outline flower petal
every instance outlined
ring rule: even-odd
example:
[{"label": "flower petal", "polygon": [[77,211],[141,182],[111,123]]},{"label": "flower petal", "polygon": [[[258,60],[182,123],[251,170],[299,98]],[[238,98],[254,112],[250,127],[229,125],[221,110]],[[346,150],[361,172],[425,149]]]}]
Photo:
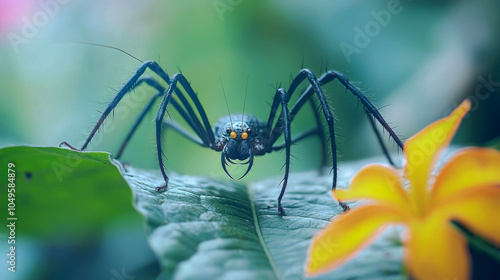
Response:
[{"label": "flower petal", "polygon": [[439,215],[430,215],[426,219],[413,221],[409,227],[409,234],[410,234],[406,248],[404,261],[413,278],[418,279],[467,279],[470,271],[470,260],[468,255],[467,244],[465,239],[453,226],[449,221],[445,220]]},{"label": "flower petal", "polygon": [[374,200],[378,202],[389,203],[396,207],[403,209],[408,208],[408,200],[406,192],[401,185],[400,176],[397,172],[397,170],[392,167],[376,164],[371,164],[362,168],[352,179],[347,190],[338,189],[333,190],[333,194],[336,199],[340,201],[347,201],[365,199]]},{"label": "flower petal", "polygon": [[455,220],[466,226],[469,230],[493,243],[497,246],[500,246],[500,225],[498,219],[500,200],[500,184],[498,185],[488,185],[464,191],[448,200],[435,210],[436,215],[442,215],[448,220]]},{"label": "flower petal", "polygon": [[394,208],[377,205],[366,204],[354,209],[344,214],[337,216],[334,220],[318,233],[314,237],[310,246],[306,266],[306,275],[311,276],[323,273],[333,269],[344,263],[358,251],[366,246],[376,237],[384,225],[391,223],[397,223],[403,221],[404,218]]},{"label": "flower petal", "polygon": [[409,179],[411,186],[410,188],[413,202],[417,212],[424,213],[428,202],[426,186],[427,188],[428,179],[441,152],[449,143],[453,137],[462,119],[469,110],[471,105],[470,101],[466,100],[448,116],[431,124],[406,141],[404,150],[405,150],[406,163],[404,172],[405,177]]},{"label": "flower petal", "polygon": [[466,189],[488,185],[500,185],[500,152],[494,149],[482,148],[466,148],[456,154],[443,166],[438,175],[435,182],[432,195],[433,204],[438,204],[443,200]]}]

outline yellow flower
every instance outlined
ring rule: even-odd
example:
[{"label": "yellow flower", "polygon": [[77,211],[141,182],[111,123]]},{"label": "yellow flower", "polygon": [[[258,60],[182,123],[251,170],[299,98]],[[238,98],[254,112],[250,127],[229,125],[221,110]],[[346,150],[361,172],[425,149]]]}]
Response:
[{"label": "yellow flower", "polygon": [[465,114],[469,111],[471,104],[466,100],[447,117],[433,123],[406,141],[404,150],[406,159],[404,170],[397,170],[392,167],[375,164],[366,166],[356,174],[347,190],[337,190],[332,193],[340,201],[364,200],[368,202],[336,218],[313,238],[306,265],[306,275],[312,276],[329,271],[343,264],[358,251],[368,245],[387,225],[404,225],[404,262],[412,277],[416,279],[467,279],[470,275],[470,257],[468,252],[466,239],[450,221],[456,220],[495,245],[500,246],[500,152],[492,149],[482,148],[467,148],[458,152],[443,166],[438,174],[432,174],[441,151],[448,146]]}]

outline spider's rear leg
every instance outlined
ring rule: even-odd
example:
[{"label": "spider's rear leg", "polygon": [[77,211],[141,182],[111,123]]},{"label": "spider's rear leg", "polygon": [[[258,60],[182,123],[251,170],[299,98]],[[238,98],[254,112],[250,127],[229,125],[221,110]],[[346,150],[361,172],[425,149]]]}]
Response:
[{"label": "spider's rear leg", "polygon": [[[202,145],[208,147],[209,146],[209,135],[205,132],[202,124],[196,117],[194,110],[180,90],[177,87],[174,91],[180,100],[180,102],[173,98],[169,101],[200,139],[202,141]],[[136,87],[143,83],[144,83],[156,89],[157,93],[152,98],[148,104],[143,110],[124,140],[115,159],[119,159],[121,156],[129,141],[148,112],[152,107],[157,99],[165,93],[166,89],[150,76],[142,76],[137,82],[135,86]]]},{"label": "spider's rear leg", "polygon": [[207,145],[198,138],[192,135],[181,126],[177,123],[172,120],[173,121],[163,121],[163,126],[166,128],[171,128],[187,139],[194,143],[195,143],[203,147],[207,147]]},{"label": "spider's rear leg", "polygon": [[127,135],[125,139],[120,147],[118,154],[113,158],[118,159],[120,159],[128,143],[139,126],[142,121],[146,115],[150,110],[154,104],[157,99],[162,96],[163,92],[159,91],[151,98],[151,99],[139,116],[136,120],[133,126]]},{"label": "spider's rear leg", "polygon": [[[203,108],[196,95],[185,78],[180,74],[174,75],[177,77],[171,79],[161,67],[154,61],[147,61],[142,63],[131,78],[126,82],[107,106],[96,124],[86,139],[80,151],[85,150],[109,114],[114,110],[125,94],[129,92],[139,84],[145,82],[158,90],[158,92],[168,92],[168,97],[165,95],[163,99],[161,108],[157,115],[165,115],[166,107],[169,102],[172,92],[175,92],[183,105],[185,109],[180,109],[180,104],[173,99],[170,103],[179,111],[182,116],[198,135],[206,146],[211,148],[215,147],[215,139],[209,121]],[[164,191],[168,185],[169,179],[165,172],[163,164],[160,139],[161,135],[161,121],[157,121],[157,143],[159,155],[160,170],[165,180],[165,184],[157,189],[160,191]],[[129,133],[121,148],[120,156],[128,141],[134,132],[147,111],[152,105],[155,99],[163,94],[158,94],[153,98],[137,120],[135,125]],[[146,69],[150,69],[169,85],[168,90],[166,91],[162,88],[160,84],[150,77],[142,77]],[[179,81],[191,99],[200,116],[203,126],[194,111],[192,106],[188,104],[181,92],[176,86],[177,81]],[[66,142],[62,142],[61,145],[65,145],[75,150],[79,150],[70,145]],[[174,86],[171,86],[173,82]]]},{"label": "spider's rear leg", "polygon": [[[128,93],[135,85],[138,80],[143,74],[147,68],[154,72],[166,81],[170,80],[168,76],[155,61],[146,61],[141,64],[134,74],[122,87],[117,93],[112,100],[107,106],[98,121],[96,125],[95,125],[85,141],[80,151],[84,151],[87,147],[104,121],[107,117],[115,108],[122,99],[126,93]],[[68,144],[60,143],[69,147],[72,146]]]},{"label": "spider's rear leg", "polygon": [[[317,128],[315,129],[308,130],[296,136],[295,137],[291,142],[292,145],[302,140],[315,135],[318,135],[318,130]],[[282,143],[278,145],[273,145],[272,148],[273,151],[279,151],[285,148],[286,147],[286,143]]]},{"label": "spider's rear leg", "polygon": [[373,117],[367,109],[365,108],[364,110],[370,123],[370,125],[372,128],[375,134],[384,154],[389,162],[392,166],[395,166],[394,162],[390,156],[390,155],[380,133],[377,128],[374,120]]},{"label": "spider's rear leg", "polygon": [[[155,189],[160,192],[166,191],[168,185],[169,179],[165,171],[165,166],[163,162],[163,154],[161,146],[162,128],[163,118],[166,112],[166,108],[168,104],[172,104],[174,108],[178,111],[181,116],[193,130],[199,138],[192,137],[192,140],[205,147],[215,147],[215,142],[213,132],[205,112],[192,88],[182,74],[175,74],[168,82],[169,86],[166,90],[158,83],[149,77],[142,80],[162,93],[163,97],[156,119],[156,140],[160,170],[165,181],[165,184]],[[177,86],[178,81],[180,83],[193,102],[201,118],[201,122],[197,117],[193,108],[188,102],[181,90]],[[179,102],[171,95],[175,93],[180,102]],[[137,122],[139,122],[143,116],[142,113]],[[172,127],[182,130],[174,125]],[[160,96],[155,96],[154,99],[155,99]],[[147,111],[147,107],[143,113]],[[133,133],[134,128],[130,133]]]},{"label": "spider's rear leg", "polygon": [[312,97],[309,100],[317,126],[317,133],[319,140],[320,138],[321,151],[322,155],[320,168],[319,170],[320,174],[323,174],[323,167],[327,166],[328,154],[327,155],[326,141],[322,125],[318,111],[318,110]]}]

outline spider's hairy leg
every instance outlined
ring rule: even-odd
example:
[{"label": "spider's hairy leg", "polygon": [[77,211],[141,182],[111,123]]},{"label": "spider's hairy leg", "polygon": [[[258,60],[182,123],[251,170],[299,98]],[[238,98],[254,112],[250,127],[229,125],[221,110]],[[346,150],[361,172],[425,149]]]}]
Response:
[{"label": "spider's hairy leg", "polygon": [[[318,134],[319,132],[317,128],[313,129],[311,129],[301,133],[297,135],[292,139],[291,144],[292,145],[293,145],[302,140]],[[285,148],[286,146],[285,142],[280,144],[272,146],[272,150],[275,151],[279,151]]]},{"label": "spider's hairy leg", "polygon": [[365,108],[364,110],[370,123],[370,125],[372,128],[375,134],[384,154],[392,166],[395,166],[394,162],[390,156],[388,151],[386,145],[385,145],[381,135],[377,128],[375,123],[373,117],[367,109]]},{"label": "spider's hairy leg", "polygon": [[164,186],[157,187],[157,191],[164,191],[167,189],[169,180],[165,170],[165,166],[163,162],[162,141],[162,127],[164,123],[163,119],[165,115],[168,104],[170,103],[174,104],[174,99],[172,99],[172,94],[175,90],[176,95],[178,91],[177,85],[180,84],[194,103],[205,126],[204,132],[208,137],[210,142],[204,145],[215,150],[215,138],[210,123],[202,106],[194,91],[183,74],[177,73],[172,76],[169,82],[169,85],[164,95],[155,120],[156,124],[156,139],[157,153],[160,170],[165,182]]},{"label": "spider's hairy leg", "polygon": [[[394,131],[384,119],[381,115],[378,110],[373,104],[359,89],[352,85],[346,77],[342,73],[335,71],[328,71],[317,80],[322,86],[337,79],[343,86],[361,102],[367,115],[367,116],[375,118],[389,134],[391,138],[395,141],[400,148],[403,149],[403,144],[399,137],[395,133]],[[291,110],[291,115],[292,119],[310,97],[310,96],[315,94],[315,92],[312,85],[310,85],[299,99]],[[382,138],[372,119],[370,123],[377,137],[378,142],[389,162],[393,165],[394,161],[390,157]]]},{"label": "spider's hairy leg", "polygon": [[[286,157],[285,168],[285,176],[283,180],[283,186],[278,201],[278,209],[281,215],[284,211],[281,205],[281,200],[284,194],[289,175],[290,153],[290,146],[292,142],[290,132],[290,125],[297,111],[293,113],[288,108],[288,103],[291,96],[301,82],[307,79],[314,90],[320,102],[321,107],[328,126],[333,160],[332,164],[333,172],[333,179],[332,188],[336,188],[337,174],[337,160],[334,127],[334,118],[323,91],[319,83],[313,73],[306,69],[302,69],[297,76],[293,80],[287,93],[284,89],[279,89],[275,95],[267,124],[267,128],[271,128],[275,117],[278,105],[281,104],[282,110],[274,128],[270,129],[269,141],[267,145],[268,152],[274,151],[273,147],[279,147],[274,145],[281,135],[284,134],[285,138]],[[298,102],[302,100],[304,103],[311,98],[312,94],[305,96],[305,91],[299,98]],[[339,203],[346,212],[350,208],[344,203],[339,201]],[[321,123],[318,121],[318,128],[321,129]],[[292,109],[297,106],[295,104]]]},{"label": "spider's hairy leg", "polygon": [[[371,117],[378,121],[389,134],[391,138],[395,141],[400,149],[403,150],[404,146],[402,142],[389,125],[380,114],[378,110],[373,104],[359,89],[352,85],[346,77],[342,73],[334,71],[328,71],[318,79],[316,79],[313,73],[307,69],[302,69],[294,80],[288,91],[290,98],[290,96],[298,85],[307,78],[310,84],[306,90],[299,98],[290,112],[290,116],[292,120],[296,114],[310,97],[316,94],[326,115],[326,111],[330,111],[328,104],[329,103],[323,102],[324,93],[321,87],[322,86],[336,79],[352,94],[361,102],[369,118],[372,127],[377,137],[378,141],[390,163],[394,165],[394,163],[390,157],[386,147],[379,132],[376,127],[374,121]],[[332,189],[335,189],[336,185],[336,153],[334,149],[332,149],[333,160],[334,178]],[[334,137],[333,129],[330,130],[331,137]],[[340,203],[346,210],[348,206],[342,203]],[[332,148],[334,145],[334,141],[332,138]]]},{"label": "spider's hairy leg", "polygon": [[[193,109],[182,92],[176,87],[174,91],[180,100],[182,105],[173,97],[170,102],[200,139],[189,139],[199,144],[206,147],[210,146],[209,138],[208,134],[197,117]],[[140,84],[144,83],[158,90],[156,94],[150,101],[139,116],[123,142],[115,159],[119,159],[123,153],[126,146],[141,122],[159,97],[163,96],[166,90],[162,85],[150,76],[142,76],[135,84],[134,88],[139,86]]]},{"label": "spider's hairy leg", "polygon": [[[330,146],[332,153],[332,162],[333,176],[332,189],[336,188],[338,175],[337,164],[337,157],[334,126],[334,117],[323,90],[320,83],[314,74],[308,69],[301,69],[293,80],[288,90],[288,94],[285,100],[287,104],[293,93],[302,82],[306,80],[309,82],[309,87],[301,94],[289,113],[289,121],[291,122],[299,110],[315,94],[320,103],[322,111],[328,127],[330,142]],[[283,124],[284,120],[281,115],[276,125],[271,133],[271,143],[274,144],[281,134],[280,128]],[[350,208],[343,202],[339,201],[340,206],[346,211]]]},{"label": "spider's hairy leg", "polygon": [[83,145],[80,150],[84,151],[87,147],[104,121],[107,117],[115,108],[122,99],[124,95],[133,89],[136,83],[146,70],[149,69],[155,73],[163,79],[168,82],[169,78],[165,71],[154,61],[147,61],[142,63],[133,75],[121,88],[113,98],[111,102],[107,106],[96,124],[86,139]]},{"label": "spider's hairy leg", "polygon": [[281,201],[285,192],[287,185],[289,176],[290,166],[290,159],[291,153],[290,155],[291,141],[292,143],[291,137],[290,126],[289,111],[287,101],[287,95],[285,90],[280,88],[276,93],[277,96],[279,94],[281,102],[282,112],[284,123],[285,124],[283,133],[285,140],[285,171],[282,188],[280,194],[278,198],[278,210],[280,215],[285,215],[285,211],[281,205]]},{"label": "spider's hairy leg", "polygon": [[[157,90],[157,92],[144,109],[128,134],[119,151],[118,157],[121,156],[125,147],[142,120],[153,105],[156,99],[169,92],[168,99],[165,95],[162,102],[165,106],[162,117],[165,113],[167,104],[171,103],[189,125],[195,132],[200,139],[204,146],[212,148],[215,147],[215,140],[212,129],[205,112],[195,93],[187,81],[182,74],[177,74],[175,79],[171,79],[163,69],[154,61],[147,61],[142,63],[132,76],[127,81],[116,94],[107,106],[96,124],[86,139],[80,151],[85,150],[93,138],[104,121],[115,108],[125,95],[139,85],[144,82]],[[157,188],[159,191],[165,189],[168,184],[168,177],[166,174],[162,156],[161,145],[158,145],[159,159],[160,168],[165,181],[164,187]],[[175,86],[169,86],[174,82],[176,83],[179,81],[194,105],[200,116],[203,126],[193,109],[182,92]],[[142,76],[147,69],[151,70],[169,85],[167,91],[154,79],[148,76]],[[161,123],[157,120],[157,144],[161,143],[160,139],[161,133]],[[176,93],[184,108],[175,99],[171,99],[172,92]],[[61,144],[77,150],[66,142],[62,142]]]},{"label": "spider's hairy leg", "polygon": [[327,161],[328,157],[327,152],[325,138],[322,125],[318,111],[318,109],[316,106],[313,98],[309,99],[313,113],[316,123],[317,127],[316,132],[320,141],[322,157],[321,158],[320,173],[324,172],[323,171],[322,167],[327,166]]},{"label": "spider's hairy leg", "polygon": [[[399,138],[394,131],[381,115],[379,111],[376,107],[358,88],[351,84],[347,78],[342,73],[335,71],[327,71],[322,77],[325,83],[327,83],[336,79],[345,87],[349,90],[350,93],[357,97],[364,107],[367,112],[375,118],[390,135],[396,143],[402,151],[404,148],[404,144]],[[382,145],[382,141],[380,144]]]},{"label": "spider's hairy leg", "polygon": [[153,106],[156,100],[163,95],[163,91],[157,91],[153,97],[151,98],[149,102],[140,114],[138,118],[136,120],[132,128],[127,135],[125,139],[120,147],[119,151],[117,154],[114,158],[116,159],[120,159],[127,145],[135,132],[146,115],[151,109]]},{"label": "spider's hairy leg", "polygon": [[173,75],[168,87],[163,98],[155,120],[156,126],[156,137],[157,155],[159,163],[161,173],[165,181],[164,185],[156,188],[157,191],[166,191],[168,185],[169,179],[165,171],[165,166],[163,162],[162,141],[161,142],[162,136],[162,125],[164,116],[166,112],[167,106],[171,98],[173,90],[176,88],[177,84],[178,78],[177,74]]},{"label": "spider's hairy leg", "polygon": [[[337,79],[342,85],[361,102],[364,108],[369,115],[374,117],[383,127],[389,134],[401,149],[403,149],[403,143],[393,130],[380,114],[378,110],[364,94],[358,89],[352,85],[349,81],[342,73],[335,71],[328,71],[320,77],[318,81],[322,86]],[[310,85],[299,99],[291,110],[291,115],[292,119],[296,114],[302,107],[311,95],[315,95],[315,92],[312,85]],[[379,144],[385,149],[383,142],[379,140]],[[375,134],[379,134],[378,130],[374,129]],[[377,139],[383,139],[381,137],[377,136]]]}]

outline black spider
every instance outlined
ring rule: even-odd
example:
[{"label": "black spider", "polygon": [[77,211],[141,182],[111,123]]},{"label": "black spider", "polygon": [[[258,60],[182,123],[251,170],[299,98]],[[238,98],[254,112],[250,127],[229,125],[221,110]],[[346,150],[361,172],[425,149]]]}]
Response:
[{"label": "black spider", "polygon": [[[220,120],[213,130],[202,105],[190,84],[182,73],[175,74],[171,77],[154,61],[147,61],[142,63],[133,76],[126,82],[106,108],[80,150],[85,150],[103,122],[126,94],[144,82],[158,91],[144,109],[124,141],[116,158],[120,158],[129,140],[142,120],[158,98],[162,97],[162,101],[156,117],[156,142],[159,165],[165,182],[164,186],[157,187],[157,191],[166,191],[169,181],[163,162],[161,136],[163,126],[167,125],[195,143],[221,153],[221,164],[228,176],[233,177],[227,172],[226,165],[233,164],[237,161],[248,166],[244,176],[250,171],[255,156],[260,156],[278,150],[285,149],[285,171],[280,194],[278,198],[278,210],[281,215],[286,214],[281,203],[288,181],[290,166],[290,149],[292,144],[312,135],[318,135],[321,140],[323,155],[322,163],[326,166],[326,142],[321,124],[320,113],[316,111],[313,95],[319,100],[321,111],[327,123],[333,161],[332,165],[333,173],[332,189],[335,189],[337,180],[337,160],[334,127],[334,117],[323,90],[322,86],[336,79],[361,102],[386,157],[393,164],[379,132],[375,125],[374,119],[378,121],[402,150],[403,144],[375,107],[361,91],[352,85],[344,75],[335,71],[328,71],[318,78],[309,69],[301,69],[293,79],[288,89],[278,88],[275,93],[268,119],[265,123],[258,119],[249,115],[234,116],[234,123],[230,116]],[[308,102],[312,105],[315,119],[316,127],[299,135],[292,140],[290,129],[290,125],[299,111]],[[195,138],[174,122],[164,122],[164,116],[169,103],[173,106],[196,134]],[[299,85],[306,80],[310,84],[290,109],[288,106],[289,100]],[[151,77],[142,75],[149,68],[168,84],[166,90],[161,84]],[[276,144],[277,140],[284,134],[284,144]],[[345,211],[350,209],[345,203],[338,201]],[[277,110],[281,105],[281,111],[277,118]],[[68,143],[64,142],[62,144],[74,149]],[[179,85],[183,88],[187,96],[181,91]],[[192,101],[194,107],[189,103],[188,98]]]}]

